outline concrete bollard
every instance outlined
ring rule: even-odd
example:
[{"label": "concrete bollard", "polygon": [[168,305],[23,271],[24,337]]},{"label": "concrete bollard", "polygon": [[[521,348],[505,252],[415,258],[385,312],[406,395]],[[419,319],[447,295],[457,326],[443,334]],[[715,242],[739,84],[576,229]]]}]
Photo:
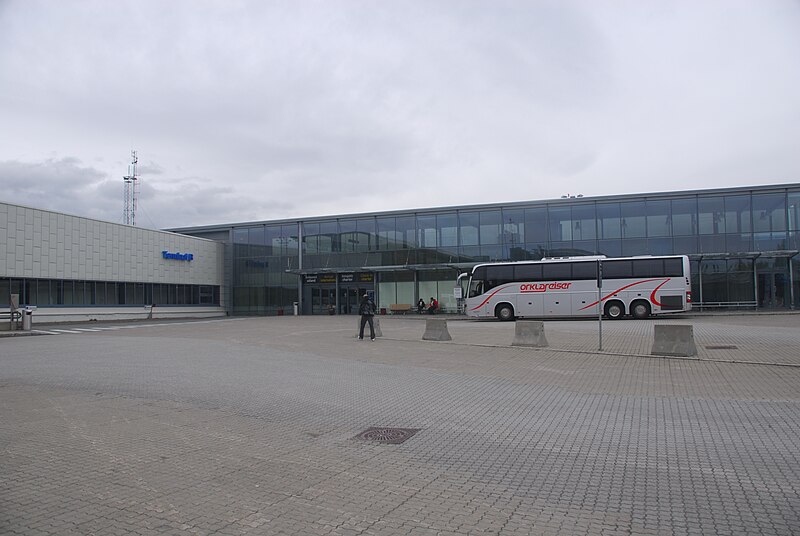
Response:
[{"label": "concrete bollard", "polygon": [[448,341],[453,340],[448,331],[446,320],[438,319],[426,319],[426,329],[421,340],[444,341]]},{"label": "concrete bollard", "polygon": [[515,328],[515,336],[511,346],[532,347],[548,347],[549,345],[544,332],[544,325],[542,321],[517,320]]},{"label": "concrete bollard", "polygon": [[[373,321],[375,337],[383,337],[382,332],[380,326],[380,322],[379,318],[376,314],[373,318]],[[361,317],[359,314],[356,327],[356,336],[357,338],[360,330],[360,325]],[[365,325],[365,336],[369,336],[369,325],[367,322]]]},{"label": "concrete bollard", "polygon": [[693,332],[693,326],[689,325],[654,325],[654,341],[650,355],[689,357],[697,355],[697,349],[694,341]]}]

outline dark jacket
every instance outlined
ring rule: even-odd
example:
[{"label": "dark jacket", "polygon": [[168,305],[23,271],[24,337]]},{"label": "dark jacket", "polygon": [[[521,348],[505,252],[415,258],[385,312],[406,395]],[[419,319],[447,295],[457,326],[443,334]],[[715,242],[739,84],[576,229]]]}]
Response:
[{"label": "dark jacket", "polygon": [[359,314],[362,315],[373,316],[376,311],[376,305],[368,298],[362,298],[359,308]]}]

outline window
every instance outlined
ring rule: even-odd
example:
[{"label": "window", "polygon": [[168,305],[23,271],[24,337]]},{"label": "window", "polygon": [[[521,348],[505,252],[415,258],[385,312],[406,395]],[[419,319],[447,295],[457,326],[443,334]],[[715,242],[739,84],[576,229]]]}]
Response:
[{"label": "window", "polygon": [[510,265],[491,266],[486,267],[486,287],[484,291],[497,286],[511,282],[514,280],[514,267]]},{"label": "window", "polygon": [[522,265],[518,265],[514,267],[514,281],[538,281],[542,279],[542,265],[532,264],[524,264]]},{"label": "window", "polygon": [[648,200],[646,205],[647,207],[647,233],[649,237],[657,237],[670,236],[671,232],[672,217],[670,211],[669,201],[665,200]]},{"label": "window", "polygon": [[627,260],[617,260],[613,261],[603,261],[603,278],[608,279],[619,278],[617,279],[627,278],[631,278],[633,273],[632,261]]},{"label": "window", "polygon": [[606,239],[617,239],[621,238],[621,230],[620,207],[619,203],[612,203],[608,204],[600,203],[596,206],[597,216],[599,238]]},{"label": "window", "polygon": [[707,197],[709,198],[700,197],[698,200],[698,232],[702,235],[716,235],[724,232],[725,226],[724,198],[720,197]]},{"label": "window", "polygon": [[633,277],[658,277],[662,275],[663,269],[663,261],[660,259],[642,259],[638,260],[633,260]]},{"label": "window", "polygon": [[433,248],[437,247],[436,216],[430,215],[432,216],[417,216],[417,222],[418,236],[417,243],[420,248]]},{"label": "window", "polygon": [[439,242],[441,246],[454,248],[458,246],[458,232],[457,213],[452,213],[450,214],[442,214],[437,216],[437,227],[440,234],[440,240]]},{"label": "window", "polygon": [[572,238],[572,231],[571,210],[568,205],[563,207],[548,207],[549,233],[550,241],[554,242],[563,241],[570,241]]},{"label": "window", "polygon": [[646,210],[644,201],[638,201],[634,202],[620,203],[621,220],[622,234],[623,238],[641,238],[646,236]]},{"label": "window", "polygon": [[688,199],[676,199],[671,201],[672,234],[676,236],[682,236],[693,235],[697,234],[696,215],[697,204],[694,198]]},{"label": "window", "polygon": [[487,245],[502,244],[502,236],[500,230],[500,213],[499,209],[494,211],[485,211],[479,213],[480,223],[480,241],[481,245]]},{"label": "window", "polygon": [[475,246],[479,245],[479,235],[478,231],[479,227],[479,216],[477,212],[461,212],[459,215],[460,239],[460,246]]},{"label": "window", "polygon": [[680,258],[674,258],[670,259],[664,259],[664,275],[671,277],[678,277],[683,276],[683,260]]},{"label": "window", "polygon": [[742,233],[751,231],[750,197],[747,195],[741,195],[737,196],[725,196],[725,221],[727,233]]},{"label": "window", "polygon": [[542,265],[543,271],[543,280],[558,280],[571,279],[571,265],[568,263],[546,263]]},{"label": "window", "polygon": [[591,280],[597,278],[597,262],[580,262],[572,264],[572,279],[577,280]]},{"label": "window", "polygon": [[547,231],[547,211],[545,207],[525,209],[525,233],[526,241],[530,247],[538,247],[542,249],[546,248],[548,234]]},{"label": "window", "polygon": [[594,240],[596,237],[596,226],[595,205],[577,205],[572,208],[573,239],[578,241],[583,240]]}]

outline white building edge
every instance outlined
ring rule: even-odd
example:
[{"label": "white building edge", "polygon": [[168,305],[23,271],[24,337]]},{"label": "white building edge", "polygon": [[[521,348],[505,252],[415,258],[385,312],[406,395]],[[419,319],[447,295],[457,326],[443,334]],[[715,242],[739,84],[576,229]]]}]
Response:
[{"label": "white building edge", "polygon": [[163,231],[147,229],[0,202],[0,329],[8,325],[13,295],[19,296],[19,306],[33,309],[34,324],[51,322],[213,317],[227,315],[223,269],[224,245],[216,241]]}]

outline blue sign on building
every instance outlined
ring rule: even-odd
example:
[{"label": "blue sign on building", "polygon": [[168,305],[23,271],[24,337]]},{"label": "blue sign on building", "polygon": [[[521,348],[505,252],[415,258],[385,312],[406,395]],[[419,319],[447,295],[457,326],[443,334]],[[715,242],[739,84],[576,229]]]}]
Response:
[{"label": "blue sign on building", "polygon": [[185,261],[193,261],[193,254],[189,253],[179,253],[181,252],[172,253],[165,250],[161,252],[164,259],[169,259]]}]

